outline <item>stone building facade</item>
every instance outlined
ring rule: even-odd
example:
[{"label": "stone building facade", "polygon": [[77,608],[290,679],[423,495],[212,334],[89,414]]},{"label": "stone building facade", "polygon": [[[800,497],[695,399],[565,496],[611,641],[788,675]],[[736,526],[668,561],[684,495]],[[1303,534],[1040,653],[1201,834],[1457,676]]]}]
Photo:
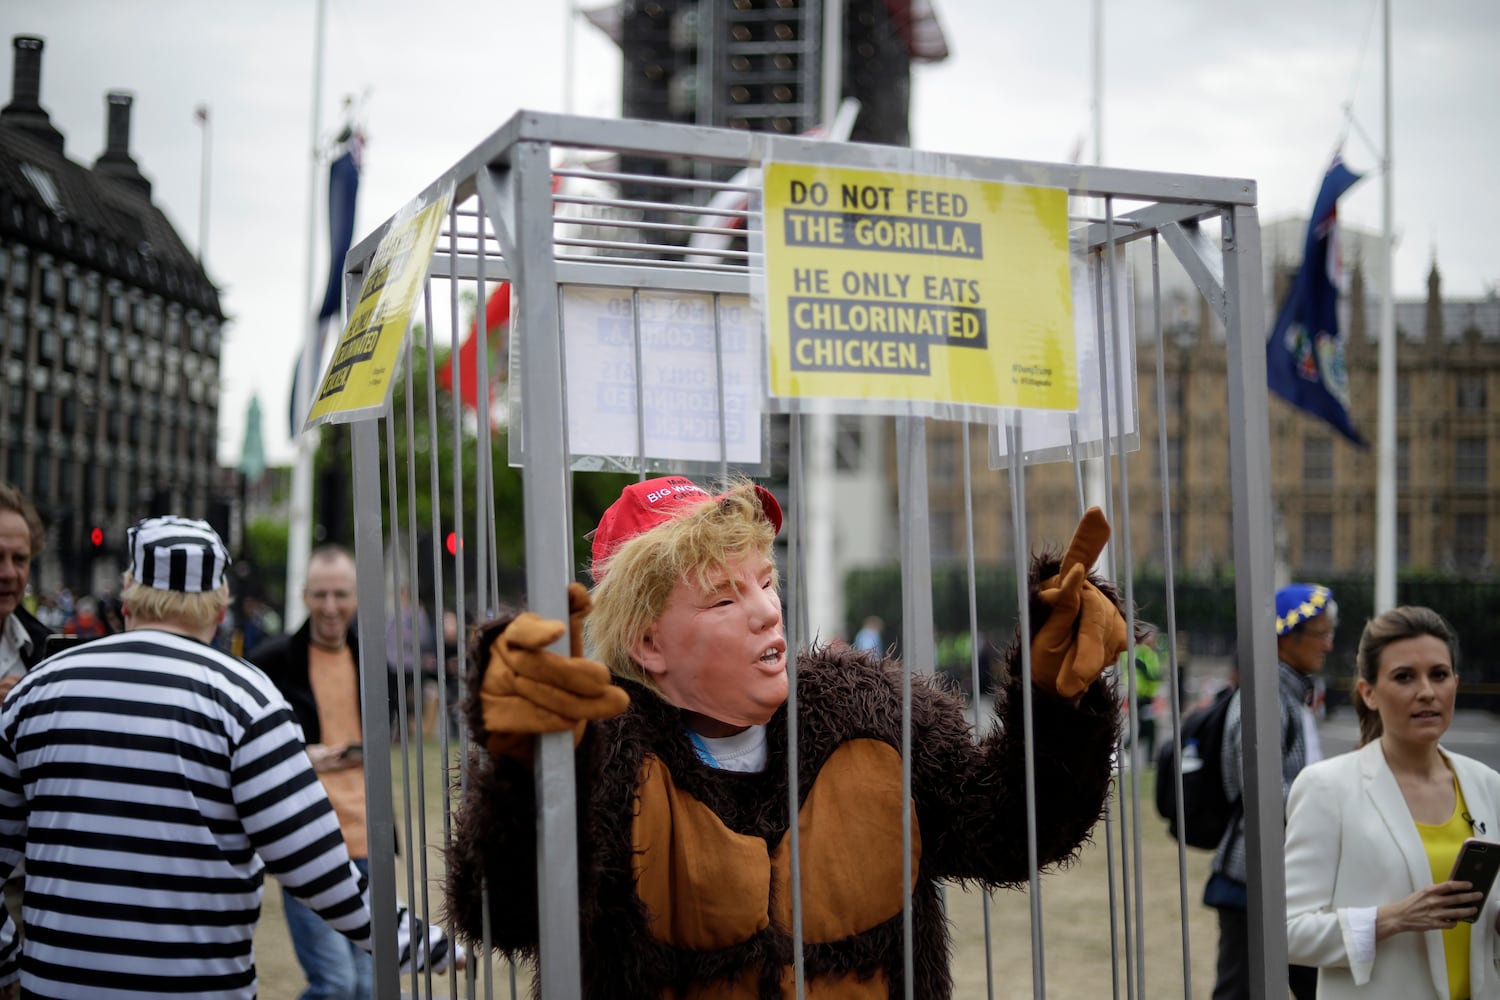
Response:
[{"label": "stone building facade", "polygon": [[[1426,299],[1395,303],[1398,340],[1396,394],[1397,568],[1484,577],[1493,573],[1500,553],[1500,394],[1500,297],[1444,301],[1438,267],[1433,263]],[[1232,564],[1232,548],[1225,352],[1222,328],[1202,309],[1167,324],[1160,344],[1162,377],[1158,380],[1158,346],[1149,334],[1137,346],[1140,447],[1128,459],[1132,553],[1142,568],[1160,568],[1165,557],[1161,459],[1164,455],[1176,570],[1205,576]],[[1324,422],[1272,396],[1269,407],[1273,513],[1278,563],[1293,576],[1374,573],[1376,454],[1353,445]],[[1378,305],[1355,265],[1346,297],[1347,358],[1353,423],[1373,444],[1377,431]],[[961,427],[929,421],[933,560],[963,559],[965,551]],[[980,561],[1009,560],[1010,487],[1005,473],[989,469],[987,429],[973,426],[969,435],[975,487],[975,549]],[[1076,520],[1078,488],[1071,464],[1027,468],[1028,526],[1032,540],[1066,541]],[[1159,427],[1166,422],[1166,449],[1159,447]]]},{"label": "stone building facade", "polygon": [[19,35],[14,44],[13,93],[0,115],[0,475],[29,494],[48,525],[48,545],[32,577],[36,586],[111,587],[127,525],[145,514],[169,511],[204,518],[217,491],[218,386],[223,315],[217,289],[151,196],[152,186],[129,153],[131,95],[107,94],[106,149],[90,167],[67,157],[62,135],[40,102],[43,40]]}]

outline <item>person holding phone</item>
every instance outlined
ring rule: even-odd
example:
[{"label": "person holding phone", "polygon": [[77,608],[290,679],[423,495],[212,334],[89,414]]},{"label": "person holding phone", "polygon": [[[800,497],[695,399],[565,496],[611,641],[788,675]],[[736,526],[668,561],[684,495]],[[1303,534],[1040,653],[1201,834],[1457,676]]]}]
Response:
[{"label": "person holding phone", "polygon": [[1470,838],[1500,839],[1500,774],[1482,763],[1440,746],[1452,718],[1457,690],[1458,638],[1446,619],[1424,607],[1397,607],[1370,620],[1358,646],[1355,707],[1360,721],[1360,748],[1304,768],[1291,788],[1286,836],[1287,934],[1290,961],[1318,967],[1318,997],[1328,1000],[1369,996],[1458,1000],[1500,997],[1500,899],[1451,874],[1463,843]]}]

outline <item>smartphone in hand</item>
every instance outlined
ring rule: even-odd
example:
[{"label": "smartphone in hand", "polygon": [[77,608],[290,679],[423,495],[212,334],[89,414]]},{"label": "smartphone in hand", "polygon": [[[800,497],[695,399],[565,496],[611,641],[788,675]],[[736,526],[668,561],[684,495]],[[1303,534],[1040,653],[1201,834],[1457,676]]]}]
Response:
[{"label": "smartphone in hand", "polygon": [[1449,877],[1449,881],[1463,881],[1471,883],[1474,889],[1483,893],[1485,897],[1477,906],[1475,916],[1464,919],[1468,922],[1473,923],[1481,911],[1500,870],[1500,844],[1475,838],[1467,838],[1461,847]]},{"label": "smartphone in hand", "polygon": [[351,765],[363,765],[363,745],[356,742],[345,747],[338,755],[338,760]]}]

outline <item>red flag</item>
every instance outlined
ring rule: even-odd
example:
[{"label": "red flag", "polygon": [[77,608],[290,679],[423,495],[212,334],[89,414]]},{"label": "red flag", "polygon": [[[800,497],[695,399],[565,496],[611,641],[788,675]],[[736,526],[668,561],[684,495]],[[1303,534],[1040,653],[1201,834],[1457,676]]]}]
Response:
[{"label": "red flag", "polygon": [[[506,339],[510,310],[510,283],[502,280],[488,298],[485,309],[486,333],[491,356],[498,360],[488,368],[491,387],[505,378]],[[460,388],[459,395],[464,405],[471,409],[478,409],[477,374],[478,327],[477,313],[459,350]],[[437,373],[439,383],[449,392],[453,392],[451,366],[443,366]],[[554,193],[560,190],[563,178],[560,174],[553,174],[551,186]]]},{"label": "red flag", "polygon": [[[492,356],[498,354],[501,360],[490,366],[489,377],[492,385],[503,377],[504,353],[510,313],[510,282],[501,281],[487,300],[485,311],[485,320],[487,339]],[[478,363],[478,312],[471,322],[468,333],[459,349],[460,386],[458,395],[469,409],[478,409],[477,379]],[[436,376],[446,391],[453,392],[451,366],[446,365],[439,368]]]}]

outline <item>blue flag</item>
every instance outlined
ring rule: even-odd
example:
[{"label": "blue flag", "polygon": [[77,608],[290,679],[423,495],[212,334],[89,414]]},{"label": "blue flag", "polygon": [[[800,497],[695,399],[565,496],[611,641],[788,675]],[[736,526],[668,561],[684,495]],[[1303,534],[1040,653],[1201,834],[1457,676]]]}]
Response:
[{"label": "blue flag", "polygon": [[329,231],[331,254],[330,272],[323,302],[319,312],[320,325],[339,315],[343,296],[343,271],[344,261],[352,243],[360,167],[359,162],[360,142],[356,133],[349,139],[345,152],[332,162],[329,169]]},{"label": "blue flag", "polygon": [[[316,358],[321,359],[328,325],[340,315],[343,293],[343,270],[345,258],[352,244],[355,216],[356,198],[359,184],[362,137],[358,132],[349,131],[342,137],[343,151],[329,166],[329,234],[331,257],[329,275],[314,332],[316,340]],[[295,413],[297,386],[302,375],[300,355],[294,370],[291,396],[289,401],[290,435],[295,439],[300,429],[299,414]],[[316,378],[316,371],[308,376]]]},{"label": "blue flag", "polygon": [[1335,278],[1337,265],[1334,236],[1337,199],[1360,179],[1336,156],[1326,173],[1308,225],[1302,263],[1268,340],[1266,357],[1268,389],[1294,405],[1327,421],[1356,445],[1368,446],[1350,422],[1347,372],[1344,341],[1340,331],[1337,312],[1338,294]]}]

